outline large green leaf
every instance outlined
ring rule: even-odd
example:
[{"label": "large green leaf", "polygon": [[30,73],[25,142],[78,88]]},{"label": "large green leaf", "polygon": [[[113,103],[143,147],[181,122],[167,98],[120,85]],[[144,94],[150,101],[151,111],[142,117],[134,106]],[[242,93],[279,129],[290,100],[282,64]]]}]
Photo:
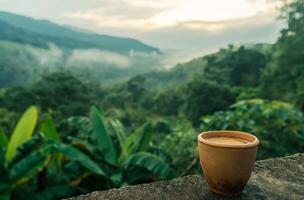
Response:
[{"label": "large green leaf", "polygon": [[6,149],[7,148],[8,140],[3,130],[1,128],[0,130],[0,148],[2,148]]},{"label": "large green leaf", "polygon": [[94,132],[95,132],[98,145],[98,147],[103,154],[106,160],[111,163],[114,164],[117,162],[117,156],[116,151],[113,145],[112,139],[110,137],[108,133],[105,125],[105,121],[102,114],[101,113],[98,109],[97,107],[93,106],[91,109],[91,115],[94,128]]},{"label": "large green leaf", "polygon": [[75,116],[68,118],[69,125],[71,129],[76,131],[79,132],[80,136],[85,136],[87,138],[92,136],[94,131],[93,128],[93,126],[89,118],[85,117]]},{"label": "large green leaf", "polygon": [[149,147],[152,135],[152,125],[149,121],[148,123],[146,123],[141,127],[139,128],[133,133],[128,137],[123,145],[123,153],[122,153],[125,157],[133,154],[134,153],[142,151],[146,151]]},{"label": "large green leaf", "polygon": [[110,124],[113,129],[115,133],[121,148],[123,148],[123,144],[124,144],[126,140],[126,136],[125,131],[123,126],[119,120],[110,120]]},{"label": "large green leaf", "polygon": [[153,175],[158,176],[162,178],[166,178],[166,179],[174,177],[173,171],[172,170],[163,160],[156,156],[150,153],[146,152],[140,152],[135,154],[134,154],[127,159],[124,163],[124,167],[128,170],[128,168],[133,167],[131,166],[136,166],[140,168],[143,168],[151,172]]},{"label": "large green leaf", "polygon": [[38,149],[32,149],[32,152],[28,155],[13,165],[12,166],[10,170],[10,176],[13,182],[21,182],[21,183],[28,180],[41,171],[46,165],[48,161],[49,155],[52,151],[51,146],[47,145],[46,145]]},{"label": "large green leaf", "polygon": [[151,122],[147,122],[143,127],[143,131],[139,138],[135,151],[139,152],[141,151],[145,151],[149,148],[152,137],[152,124]]},{"label": "large green leaf", "polygon": [[34,131],[37,122],[38,116],[38,108],[34,106],[30,106],[26,111],[20,119],[17,124],[17,125],[14,130],[7,147],[6,154],[5,156],[7,160],[11,160],[15,155],[18,147],[30,139]]},{"label": "large green leaf", "polygon": [[107,176],[105,172],[93,161],[85,154],[80,151],[77,149],[69,145],[64,144],[60,143],[62,144],[54,144],[55,150],[60,152],[66,156],[70,159],[78,162],[89,170],[99,175]]},{"label": "large green leaf", "polygon": [[34,151],[39,150],[42,146],[46,145],[46,141],[45,140],[41,134],[37,134],[30,139],[30,140],[23,144],[19,147],[16,154],[10,161],[6,162],[6,166],[10,169],[14,165],[23,159],[28,156]]},{"label": "large green leaf", "polygon": [[[85,174],[92,174],[92,172],[88,172],[87,168],[80,164],[79,162],[75,161],[69,161],[71,162],[64,163],[64,164],[60,173],[62,173],[62,176],[59,177],[55,177],[59,180],[62,180],[59,182],[65,182],[70,183],[76,180],[82,179],[82,176],[83,178]],[[56,174],[54,175],[56,176]]]},{"label": "large green leaf", "polygon": [[50,115],[47,115],[47,116],[42,122],[40,126],[40,130],[46,138],[54,141],[59,142],[61,141],[56,129],[55,123],[53,121]]}]

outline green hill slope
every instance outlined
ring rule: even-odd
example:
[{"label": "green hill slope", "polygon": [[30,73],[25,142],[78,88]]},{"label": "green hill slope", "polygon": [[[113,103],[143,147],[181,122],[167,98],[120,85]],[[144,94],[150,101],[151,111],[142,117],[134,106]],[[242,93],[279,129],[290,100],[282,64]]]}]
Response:
[{"label": "green hill slope", "polygon": [[[65,26],[61,26],[46,20],[37,20],[32,18],[14,14],[6,12],[0,12],[1,28],[1,32],[9,32],[10,37],[2,38],[0,39],[8,39],[12,41],[19,42],[19,40],[24,43],[28,43],[32,45],[37,45],[41,47],[42,44],[53,43],[61,47],[86,49],[87,48],[96,48],[109,51],[123,53],[127,53],[132,50],[137,51],[150,53],[151,52],[161,52],[157,48],[147,45],[137,40],[129,38],[115,37],[107,35],[102,35],[93,33],[77,31],[74,29],[69,28]],[[40,40],[38,41],[32,41],[34,40]]]}]

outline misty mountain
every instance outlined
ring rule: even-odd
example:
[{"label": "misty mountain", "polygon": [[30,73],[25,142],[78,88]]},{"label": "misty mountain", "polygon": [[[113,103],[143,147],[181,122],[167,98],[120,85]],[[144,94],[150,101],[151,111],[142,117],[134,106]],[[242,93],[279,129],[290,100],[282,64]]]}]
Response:
[{"label": "misty mountain", "polygon": [[64,26],[58,25],[47,20],[39,20],[6,12],[0,12],[0,39],[5,40],[46,48],[50,42],[62,48],[75,49],[88,49],[92,48],[119,53],[128,53],[131,51],[150,53],[155,52],[160,54],[160,50],[154,47],[145,44],[137,40],[129,38],[116,37],[107,35],[103,35],[82,31]]}]

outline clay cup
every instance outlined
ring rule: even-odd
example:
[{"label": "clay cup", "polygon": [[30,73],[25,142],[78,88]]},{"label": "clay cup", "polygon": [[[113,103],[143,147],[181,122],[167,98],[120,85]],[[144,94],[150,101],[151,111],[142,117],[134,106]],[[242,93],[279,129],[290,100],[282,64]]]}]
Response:
[{"label": "clay cup", "polygon": [[[248,133],[237,131],[230,131],[223,130],[219,131],[210,131],[199,134],[198,139],[198,144],[200,163],[205,177],[211,191],[220,195],[229,196],[239,195],[245,187],[254,167],[259,141],[256,137]],[[239,139],[247,142],[240,144],[218,143],[211,140],[216,138],[214,137]]]}]

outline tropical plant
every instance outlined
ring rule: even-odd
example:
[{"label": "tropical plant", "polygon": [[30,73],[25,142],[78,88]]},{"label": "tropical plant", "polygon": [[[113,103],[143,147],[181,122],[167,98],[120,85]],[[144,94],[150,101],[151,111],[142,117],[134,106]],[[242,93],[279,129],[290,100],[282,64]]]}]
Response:
[{"label": "tropical plant", "polygon": [[304,41],[304,0],[292,0],[282,8],[281,17],[287,22],[287,26],[281,31],[281,34],[275,46],[275,50],[272,56],[272,60],[262,77],[262,81],[260,86],[261,90],[261,94],[263,98],[274,99],[291,102],[300,107],[303,112],[304,110],[304,47],[303,49]]},{"label": "tropical plant", "polygon": [[170,155],[167,158],[167,162],[173,167],[178,176],[184,176],[188,174],[198,174],[202,172],[199,166],[198,157],[197,144],[196,146],[197,138],[197,132],[193,128],[190,123],[186,120],[180,120],[177,124],[173,129],[172,133],[168,134],[160,143],[160,148],[166,149]]},{"label": "tropical plant", "polygon": [[107,174],[109,187],[115,187],[159,179],[166,179],[174,177],[174,173],[166,163],[158,156],[149,152],[152,149],[150,144],[152,135],[152,125],[149,121],[129,135],[126,134],[123,125],[117,120],[112,120],[106,121],[101,111],[96,107],[91,107],[91,119],[83,117],[72,118],[70,122],[80,127],[80,140],[75,138],[71,138],[71,143],[84,148],[85,150],[105,172]]},{"label": "tropical plant", "polygon": [[304,151],[304,117],[302,112],[290,104],[278,101],[268,101],[260,99],[253,99],[249,100],[240,101],[233,105],[229,111],[221,111],[209,116],[202,117],[201,131],[214,130],[240,130],[249,132],[257,136],[260,141],[260,148],[258,152],[258,159],[263,159],[271,157],[277,157]]},{"label": "tropical plant", "polygon": [[[25,143],[30,140],[35,128],[37,122],[38,116],[38,109],[34,106],[30,106],[20,119],[15,128],[12,134],[10,139],[8,140],[3,130],[0,131],[0,189],[1,199],[8,199],[11,191],[13,187],[15,187],[25,181],[30,173],[34,173],[35,169],[42,165],[31,166],[27,165],[30,157],[26,157],[17,159],[12,159],[19,156],[15,154],[17,154],[17,149],[21,147]],[[20,163],[25,165],[21,167]]]},{"label": "tropical plant", "polygon": [[[20,119],[15,128],[9,141],[3,131],[0,131],[0,199],[10,199],[10,196],[14,198],[18,197],[18,191],[25,191],[20,193],[24,196],[24,192],[30,187],[32,192],[36,189],[41,190],[41,180],[39,180],[39,175],[48,167],[50,162],[54,156],[58,156],[58,153],[60,153],[68,158],[72,161],[77,161],[80,165],[88,170],[100,175],[105,175],[101,168],[94,163],[90,158],[80,151],[67,144],[61,143],[59,138],[50,119],[42,124],[41,130],[46,132],[32,137],[38,120],[38,109],[34,106],[30,106]],[[57,196],[52,195],[58,193],[58,190],[51,190],[44,196],[38,192],[36,196],[32,194],[32,198],[34,199],[42,197],[51,197],[42,199],[52,199]],[[38,174],[38,179],[35,184],[33,178],[37,176]],[[61,186],[61,190],[65,187],[71,187],[69,186]]]}]

